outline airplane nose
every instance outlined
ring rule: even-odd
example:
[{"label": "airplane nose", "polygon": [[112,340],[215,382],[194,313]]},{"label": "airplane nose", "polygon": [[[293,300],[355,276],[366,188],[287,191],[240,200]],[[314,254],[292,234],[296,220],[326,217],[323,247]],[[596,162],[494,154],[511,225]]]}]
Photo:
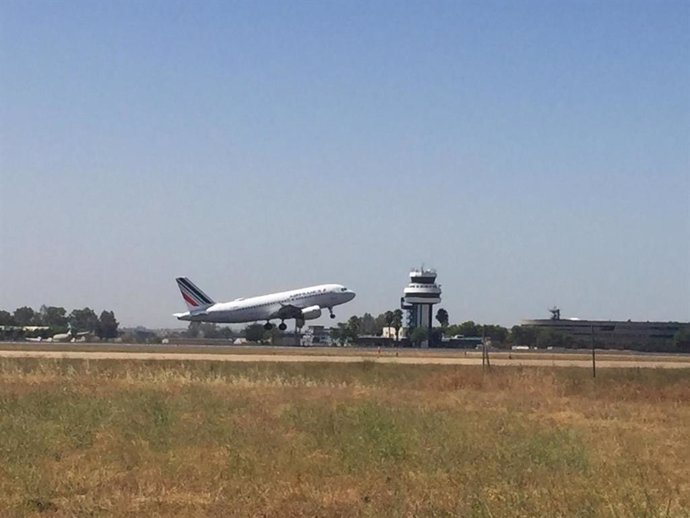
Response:
[{"label": "airplane nose", "polygon": [[356,294],[354,291],[350,290],[348,290],[347,293],[348,297],[348,301],[349,301],[355,298]]}]

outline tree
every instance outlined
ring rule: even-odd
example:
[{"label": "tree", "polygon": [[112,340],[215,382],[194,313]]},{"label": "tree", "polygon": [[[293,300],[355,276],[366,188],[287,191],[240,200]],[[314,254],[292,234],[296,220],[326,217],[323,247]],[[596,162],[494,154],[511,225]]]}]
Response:
[{"label": "tree", "polygon": [[466,321],[459,325],[458,333],[466,337],[473,337],[480,336],[481,332],[478,325],[471,321]]},{"label": "tree", "polygon": [[414,345],[420,346],[422,342],[426,340],[428,336],[428,328],[421,326],[414,328],[411,335],[410,339]]},{"label": "tree", "polygon": [[338,344],[340,345],[344,345],[344,339],[342,335],[342,330],[340,322],[336,327],[332,327],[330,330],[330,337],[333,342]]},{"label": "tree", "polygon": [[564,333],[558,330],[549,328],[537,329],[536,338],[536,345],[538,348],[555,347],[563,347],[569,344]]},{"label": "tree", "polygon": [[336,327],[332,328],[330,333],[331,339],[337,343],[342,346],[349,342],[351,338],[351,332],[347,324],[343,323],[338,323]]},{"label": "tree", "polygon": [[394,313],[391,311],[385,311],[384,316],[385,322],[387,327],[392,327],[392,326],[394,319]]},{"label": "tree", "polygon": [[76,332],[83,331],[87,331],[94,332],[98,328],[99,322],[98,316],[96,314],[92,309],[86,307],[82,309],[76,309],[71,312],[68,318],[69,323]]},{"label": "tree", "polygon": [[230,339],[234,338],[235,334],[232,328],[228,326],[221,326],[218,330],[220,337],[230,340]]},{"label": "tree", "polygon": [[348,318],[347,325],[349,328],[357,333],[359,333],[362,327],[362,320],[360,317],[352,315],[349,319]]},{"label": "tree", "polygon": [[352,342],[356,342],[358,337],[361,333],[362,325],[362,318],[355,316],[351,316],[348,320],[347,324],[348,337]]},{"label": "tree", "polygon": [[442,328],[433,328],[430,335],[429,346],[432,347],[442,346],[443,342],[443,336],[444,336]]},{"label": "tree", "polygon": [[103,310],[99,318],[96,333],[99,338],[106,339],[110,339],[117,338],[118,334],[118,329],[119,323],[116,319],[113,311],[107,311]]},{"label": "tree", "polygon": [[383,313],[378,315],[375,319],[375,325],[374,334],[378,336],[382,336],[383,328],[386,327],[386,318],[385,313]]},{"label": "tree", "polygon": [[449,317],[448,313],[445,309],[441,308],[439,308],[436,314],[436,320],[440,323],[442,328],[444,329],[448,327],[449,323]]},{"label": "tree", "polygon": [[537,332],[535,328],[531,326],[526,326],[516,325],[511,328],[510,335],[510,339],[514,344],[528,346],[532,347],[536,345]]},{"label": "tree", "polygon": [[674,344],[676,348],[679,352],[690,352],[690,326],[683,326],[675,333],[674,338]]},{"label": "tree", "polygon": [[0,310],[0,325],[7,326],[12,326],[16,325],[16,322],[13,316],[8,311]]},{"label": "tree", "polygon": [[185,336],[189,338],[197,338],[199,335],[201,331],[200,330],[200,322],[195,322],[193,321],[189,323],[187,331],[185,332]]},{"label": "tree", "polygon": [[369,313],[365,313],[360,320],[360,332],[365,335],[374,335],[376,331],[376,323],[374,317]]},{"label": "tree", "polygon": [[330,332],[331,339],[341,345],[344,345],[348,343],[355,343],[359,337],[362,326],[362,318],[355,316],[351,316],[346,323],[338,323],[336,327],[332,328]]},{"label": "tree", "polygon": [[403,318],[403,313],[401,309],[396,309],[393,313],[393,320],[392,324],[396,331],[396,341],[400,339],[400,329],[402,328]]},{"label": "tree", "polygon": [[494,342],[505,342],[509,334],[508,329],[502,326],[492,324],[483,325],[477,326],[479,334],[490,338]]},{"label": "tree", "polygon": [[25,306],[16,309],[14,313],[14,320],[17,326],[23,326],[36,325],[37,321],[37,317],[35,311],[30,307]]},{"label": "tree", "polygon": [[65,308],[61,307],[48,306],[42,305],[39,311],[42,325],[54,328],[66,328],[68,321]]},{"label": "tree", "polygon": [[203,322],[200,326],[200,332],[204,338],[211,339],[215,339],[221,336],[215,323]]},{"label": "tree", "polygon": [[258,323],[254,323],[245,327],[243,331],[244,336],[248,341],[257,342],[261,342],[264,338],[265,330],[263,325]]}]

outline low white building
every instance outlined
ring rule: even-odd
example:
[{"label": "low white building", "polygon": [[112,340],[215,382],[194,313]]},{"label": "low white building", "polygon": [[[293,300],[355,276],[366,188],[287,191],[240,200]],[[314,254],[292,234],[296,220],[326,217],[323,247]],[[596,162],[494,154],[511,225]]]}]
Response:
[{"label": "low white building", "polygon": [[382,337],[389,339],[400,340],[405,336],[406,328],[399,328],[396,337],[396,328],[392,327],[384,327],[382,330]]},{"label": "low white building", "polygon": [[333,344],[330,333],[330,328],[319,325],[312,326],[309,326],[304,330],[299,343],[303,346],[315,346],[319,347],[332,346]]}]

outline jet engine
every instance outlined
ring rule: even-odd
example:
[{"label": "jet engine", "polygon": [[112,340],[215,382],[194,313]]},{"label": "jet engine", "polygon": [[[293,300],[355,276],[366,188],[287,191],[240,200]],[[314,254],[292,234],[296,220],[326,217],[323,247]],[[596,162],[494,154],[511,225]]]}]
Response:
[{"label": "jet engine", "polygon": [[307,320],[316,319],[320,317],[322,312],[320,306],[314,305],[301,310],[302,314],[302,319]]}]

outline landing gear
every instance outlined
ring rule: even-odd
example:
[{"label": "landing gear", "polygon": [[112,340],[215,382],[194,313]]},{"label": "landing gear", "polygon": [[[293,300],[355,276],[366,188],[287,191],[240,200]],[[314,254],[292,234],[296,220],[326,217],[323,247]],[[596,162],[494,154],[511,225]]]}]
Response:
[{"label": "landing gear", "polygon": [[330,317],[331,319],[335,318],[335,314],[333,312],[332,308],[328,308],[329,310]]},{"label": "landing gear", "polygon": [[265,322],[267,323],[263,326],[265,330],[270,331],[273,327],[273,325],[269,322]]},{"label": "landing gear", "polygon": [[285,322],[281,322],[278,327],[279,330],[281,331],[285,331],[287,328],[287,324],[286,326]]}]

